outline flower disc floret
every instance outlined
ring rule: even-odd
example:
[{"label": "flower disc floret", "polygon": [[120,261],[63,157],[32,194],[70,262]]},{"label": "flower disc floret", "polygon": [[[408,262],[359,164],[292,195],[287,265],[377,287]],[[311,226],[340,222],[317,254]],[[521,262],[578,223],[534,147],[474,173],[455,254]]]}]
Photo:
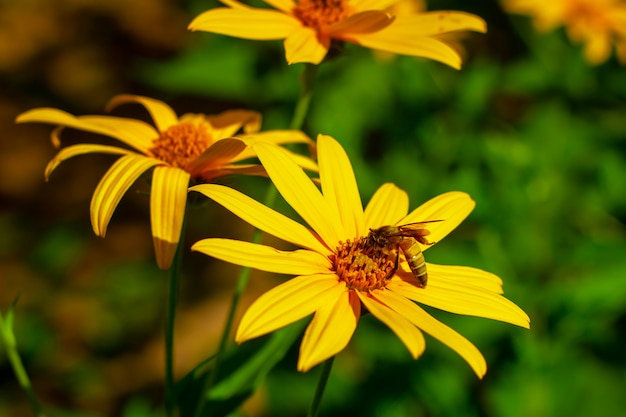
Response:
[{"label": "flower disc floret", "polygon": [[323,28],[346,18],[352,14],[350,9],[345,0],[299,0],[292,12],[294,16],[300,20],[304,26],[321,31]]},{"label": "flower disc floret", "polygon": [[353,242],[348,240],[344,243],[340,243],[336,250],[336,254],[331,256],[331,261],[333,261],[335,272],[341,281],[345,282],[347,289],[354,290],[365,292],[385,287],[388,281],[393,275],[397,267],[397,253],[391,251],[384,247],[369,244],[367,237],[361,237]]},{"label": "flower disc floret", "polygon": [[191,123],[181,123],[172,126],[160,133],[160,136],[154,140],[152,148],[148,151],[155,157],[172,166],[184,169],[188,164],[202,154],[212,144],[212,138],[208,133],[206,127],[202,125],[195,125]]}]

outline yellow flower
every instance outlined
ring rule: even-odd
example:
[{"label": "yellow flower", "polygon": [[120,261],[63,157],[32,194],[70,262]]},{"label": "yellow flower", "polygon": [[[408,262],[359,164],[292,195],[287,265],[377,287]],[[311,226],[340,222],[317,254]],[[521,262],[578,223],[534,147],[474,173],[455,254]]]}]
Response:
[{"label": "yellow flower", "polygon": [[399,0],[297,0],[263,0],[278,10],[253,8],[233,0],[219,0],[229,7],[210,10],[199,15],[189,25],[189,30],[199,30],[242,38],[258,40],[270,40],[283,39],[288,63],[308,62],[318,65],[326,56],[332,40],[344,41],[370,48],[399,54],[417,56],[436,60],[458,69],[461,65],[461,59],[456,51],[435,36],[460,30],[486,31],[486,23],[477,16],[463,12],[447,11],[411,14],[395,16],[385,11]]},{"label": "yellow flower", "polygon": [[570,39],[575,43],[582,43],[584,47],[584,55],[586,60],[593,65],[603,64],[610,56],[614,45],[619,60],[622,64],[626,64],[626,1],[622,0],[555,0],[547,2],[540,0],[502,0],[504,8],[510,13],[530,15],[537,30],[545,32],[562,25],[564,26]]},{"label": "yellow flower", "polygon": [[[427,264],[428,282],[424,289],[413,274],[401,252],[374,244],[370,230],[389,225],[399,225],[434,220],[439,222],[428,223],[428,244],[441,240],[460,223],[475,206],[467,193],[451,192],[437,196],[408,214],[408,194],[389,182],[379,188],[364,210],[352,168],[342,147],[332,137],[320,135],[318,139],[318,158],[321,192],[285,151],[272,144],[256,143],[252,146],[281,195],[311,228],[305,226],[232,189],[214,184],[200,185],[190,188],[212,199],[257,228],[303,249],[284,251],[267,246],[229,239],[210,238],[194,243],[192,249],[225,261],[274,273],[298,275],[259,297],[246,311],[236,333],[237,343],[266,334],[314,313],[301,344],[298,369],[306,371],[344,349],[354,332],[363,308],[385,324],[399,337],[415,359],[426,349],[422,330],[449,346],[468,362],[480,378],[486,373],[486,364],[482,355],[469,341],[430,315],[415,302],[455,313],[483,317],[529,327],[529,318],[520,308],[502,296],[502,281],[497,276],[475,268]],[[395,266],[398,252],[401,259],[396,272]],[[420,245],[423,251],[430,246]]]},{"label": "yellow flower", "polygon": [[[61,149],[49,163],[45,171],[46,181],[54,169],[64,160],[78,155],[92,153],[104,153],[122,155],[105,174],[98,185],[92,197],[90,209],[92,227],[96,235],[104,237],[110,218],[122,197],[139,176],[154,167],[151,180],[150,207],[152,232],[157,263],[161,269],[169,268],[179,241],[185,211],[187,191],[190,181],[208,181],[230,173],[265,174],[260,165],[237,165],[233,163],[255,156],[247,144],[257,139],[277,143],[299,142],[312,143],[311,139],[297,131],[270,131],[257,134],[261,121],[259,113],[243,110],[227,111],[215,116],[207,116],[199,114],[186,114],[179,118],[171,108],[163,102],[150,98],[131,95],[120,95],[113,98],[108,105],[107,110],[124,103],[134,102],[143,105],[149,112],[156,127],[139,120],[118,117],[94,115],[76,116],[54,108],[39,108],[26,111],[17,117],[16,122],[41,122],[59,125],[51,134],[53,145],[60,147],[60,133],[66,127],[82,130],[115,138],[131,148],[94,144],[80,144]],[[303,165],[314,170],[314,164],[296,156]],[[231,138],[242,128],[247,133],[237,138]]]}]

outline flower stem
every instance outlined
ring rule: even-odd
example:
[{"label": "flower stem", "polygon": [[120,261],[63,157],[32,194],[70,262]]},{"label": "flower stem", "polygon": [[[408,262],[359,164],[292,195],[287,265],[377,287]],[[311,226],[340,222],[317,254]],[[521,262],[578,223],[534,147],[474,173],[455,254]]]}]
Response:
[{"label": "flower stem", "polygon": [[310,103],[312,95],[315,76],[317,72],[318,65],[306,63],[299,79],[300,89],[300,93],[290,125],[290,129],[297,130],[301,130],[303,126],[305,118],[308,113]]},{"label": "flower stem", "polygon": [[334,359],[334,356],[325,361],[322,365],[322,369],[314,397],[308,412],[307,417],[317,417],[321,403],[322,398],[331,372]]},{"label": "flower stem", "polygon": [[174,373],[174,336],[176,307],[178,295],[179,278],[181,269],[182,248],[184,245],[184,239],[185,219],[183,219],[183,224],[180,237],[176,251],[169,270],[168,293],[166,311],[165,334],[165,396],[166,416],[170,417],[174,416],[175,402],[176,404]]},{"label": "flower stem", "polygon": [[15,374],[19,384],[25,392],[34,415],[37,417],[45,417],[39,402],[32,387],[30,379],[24,367],[17,348],[17,344],[11,328],[8,328],[6,323],[0,314],[0,333],[7,356]]},{"label": "flower stem", "polygon": [[[223,331],[220,340],[217,353],[214,358],[212,371],[205,376],[204,386],[201,392],[202,394],[196,407],[194,417],[201,416],[211,388],[215,383],[219,370],[223,356],[228,346],[228,339],[231,333],[235,314],[241,297],[247,286],[251,272],[251,268],[246,267],[241,269],[233,295]],[[308,112],[313,90],[314,79],[317,71],[317,65],[307,63],[300,75],[300,94],[289,127],[293,130],[301,130]],[[264,205],[268,207],[273,206],[277,196],[277,188],[269,186],[264,199]],[[263,231],[256,229],[251,240],[252,243],[260,243]]]}]

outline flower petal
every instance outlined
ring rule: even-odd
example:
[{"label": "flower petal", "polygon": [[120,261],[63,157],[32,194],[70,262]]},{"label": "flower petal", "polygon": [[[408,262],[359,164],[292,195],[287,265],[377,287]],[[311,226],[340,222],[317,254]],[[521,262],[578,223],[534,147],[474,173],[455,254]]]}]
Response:
[{"label": "flower petal", "polygon": [[184,220],[187,196],[187,190],[190,178],[189,173],[179,168],[164,166],[160,166],[155,168],[152,178],[150,206],[152,233],[157,263],[160,269],[169,269],[177,249]]},{"label": "flower petal", "polygon": [[340,294],[346,291],[345,284],[339,283],[336,275],[310,275],[296,277],[270,290],[259,297],[248,309],[242,318],[237,331],[235,339],[238,343],[263,335],[285,326],[307,316],[326,305],[335,303]]},{"label": "flower petal", "polygon": [[48,164],[45,169],[45,173],[44,173],[46,181],[48,181],[49,176],[58,165],[65,160],[78,155],[93,153],[97,153],[118,154],[122,155],[129,154],[134,154],[134,152],[126,149],[111,146],[87,144],[79,144],[70,146],[59,151]]},{"label": "flower petal", "polygon": [[399,0],[348,0],[349,5],[355,10],[359,11],[370,10],[385,10],[399,2]]},{"label": "flower petal", "polygon": [[315,146],[315,142],[311,138],[301,131],[297,130],[270,130],[262,132],[236,135],[237,137],[252,141],[260,141],[277,144],[294,143],[304,143],[313,147]]},{"label": "flower petal", "polygon": [[341,222],[327,201],[316,187],[313,182],[295,162],[286,151],[275,145],[259,142],[252,145],[272,181],[282,196],[313,229],[323,240],[330,249],[334,249],[341,237],[346,235]]},{"label": "flower petal", "polygon": [[241,164],[237,165],[226,165],[213,169],[209,169],[205,171],[199,171],[196,175],[202,178],[203,182],[210,182],[219,177],[235,174],[236,175],[248,175],[263,176],[267,177],[267,174],[265,170],[261,165],[247,164]]},{"label": "flower petal", "polygon": [[429,282],[426,288],[419,288],[401,279],[393,279],[388,283],[387,288],[410,299],[429,306],[454,313],[486,318],[514,324],[528,329],[530,320],[527,314],[516,305],[501,295],[472,285],[466,285],[462,282],[445,279],[445,267],[441,266],[434,271],[429,267]]},{"label": "flower petal", "polygon": [[460,284],[467,285],[478,288],[498,294],[502,294],[502,279],[496,275],[486,271],[476,268],[464,266],[454,266],[433,264],[427,263],[429,275],[433,275],[435,281],[446,282],[452,284]]},{"label": "flower petal", "polygon": [[299,26],[289,33],[284,42],[287,63],[291,64],[303,62],[315,64],[319,64],[323,60],[327,53],[330,45],[330,37],[319,37],[316,31],[310,28]]},{"label": "flower petal", "polygon": [[191,174],[192,178],[202,172],[215,169],[230,162],[240,154],[247,146],[242,140],[235,138],[226,138],[215,142],[195,159],[188,164],[184,169]]},{"label": "flower petal", "polygon": [[340,240],[345,241],[365,234],[364,225],[363,207],[353,169],[349,159],[344,149],[334,138],[324,135],[318,135],[318,163],[320,171],[320,178],[323,194],[328,203],[338,215],[344,227],[345,234],[340,236]]},{"label": "flower petal", "polygon": [[302,26],[299,21],[291,16],[279,11],[243,7],[241,8],[218,8],[209,10],[199,15],[189,24],[188,29],[192,31],[200,30],[240,38],[259,40],[264,40],[285,39],[292,32]]},{"label": "flower petal", "polygon": [[[159,136],[157,131],[147,124],[141,121],[109,116],[81,116],[77,117],[66,112],[52,108],[37,108],[25,112],[19,115],[16,119],[16,123],[35,122],[48,123],[108,136],[119,140],[145,153],[146,150],[151,146],[152,140]],[[61,129],[55,129],[52,136],[53,143],[57,142]]]},{"label": "flower petal", "polygon": [[[414,210],[398,222],[399,225],[432,220],[442,220],[442,221],[429,224],[427,228],[430,232],[427,240],[432,243],[439,241],[458,226],[469,214],[475,206],[475,203],[468,194],[461,192],[447,192],[431,199]],[[426,250],[430,246],[426,245],[422,245],[422,250]]]},{"label": "flower petal", "polygon": [[110,111],[114,108],[122,104],[129,103],[138,103],[144,106],[150,114],[160,133],[166,130],[170,127],[178,123],[178,118],[175,112],[166,104],[162,101],[147,97],[135,95],[130,95],[124,94],[122,95],[118,95],[109,101],[106,107],[107,111]]},{"label": "flower petal", "polygon": [[387,305],[388,291],[382,290],[376,290],[368,294],[357,292],[361,301],[370,313],[390,328],[404,344],[414,358],[418,358],[423,352],[425,348],[425,340],[420,330],[405,317],[393,310]]},{"label": "flower petal", "polygon": [[378,10],[369,10],[367,11],[359,12],[352,15],[325,28],[324,29],[324,33],[329,36],[336,37],[340,37],[343,35],[347,35],[359,33],[365,34],[379,31],[390,25],[395,19],[395,15]]},{"label": "flower petal", "polygon": [[398,16],[393,25],[395,32],[411,33],[411,37],[428,37],[458,31],[473,31],[483,33],[487,31],[486,22],[481,18],[473,14],[455,11],[434,11]]},{"label": "flower petal", "polygon": [[456,69],[460,69],[462,60],[457,51],[445,43],[436,39],[425,37],[416,37],[409,31],[402,31],[394,29],[395,23],[382,30],[371,34],[353,34],[345,37],[347,41],[369,48],[404,55],[415,56],[435,60],[450,66]]},{"label": "flower petal", "polygon": [[377,228],[388,225],[393,225],[397,223],[399,219],[404,217],[408,214],[409,202],[408,194],[403,190],[399,188],[394,184],[390,183],[385,183],[377,190],[370,200],[364,212],[365,228]]},{"label": "flower petal", "polygon": [[229,110],[213,116],[207,116],[206,120],[212,128],[210,135],[216,140],[231,137],[243,127],[245,133],[256,133],[260,129],[262,118],[260,113],[254,111],[244,110]]},{"label": "flower petal", "polygon": [[266,3],[286,13],[291,13],[291,12],[295,6],[296,5],[293,0],[262,0]]},{"label": "flower petal", "polygon": [[323,254],[329,254],[329,250],[312,231],[301,224],[281,214],[238,191],[228,187],[216,184],[202,184],[190,188],[189,191],[197,191],[221,205],[248,223],[257,228],[278,238],[302,247],[310,249]]},{"label": "flower petal", "polygon": [[325,360],[335,355],[344,349],[350,340],[356,328],[360,315],[361,308],[359,299],[355,292],[346,290],[340,294],[336,301],[323,306],[316,312],[313,319],[307,328],[300,349],[300,353],[297,367],[299,371],[305,372]]},{"label": "flower petal", "polygon": [[482,378],[486,372],[487,366],[484,358],[479,350],[469,341],[452,329],[434,318],[417,305],[402,296],[390,291],[385,294],[384,302],[397,314],[407,319],[413,324],[448,346],[460,355],[472,368],[479,378]]},{"label": "flower petal", "polygon": [[248,242],[229,239],[215,238],[208,238],[196,242],[191,249],[227,262],[247,267],[275,273],[295,275],[331,274],[331,265],[328,258],[316,252],[308,250],[282,251],[272,247]]},{"label": "flower petal", "polygon": [[109,169],[102,178],[93,194],[90,207],[91,219],[93,229],[96,235],[104,237],[106,233],[107,226],[114,211],[122,197],[138,177],[152,167],[163,163],[159,160],[135,154],[128,154],[117,160]]},{"label": "flower petal", "polygon": [[113,131],[117,132],[116,136],[109,135],[121,141],[145,154],[153,146],[154,140],[158,138],[159,134],[154,127],[140,120],[110,116],[90,115],[77,117],[83,122],[108,127]]}]

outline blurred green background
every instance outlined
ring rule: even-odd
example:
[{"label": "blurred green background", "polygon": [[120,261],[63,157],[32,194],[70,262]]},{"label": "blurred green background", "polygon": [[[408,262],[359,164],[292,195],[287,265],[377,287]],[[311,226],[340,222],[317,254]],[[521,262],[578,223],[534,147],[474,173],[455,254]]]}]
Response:
[{"label": "blurred green background", "polygon": [[[505,15],[498,2],[429,1],[429,9],[453,9],[476,13],[488,22],[489,33],[463,36],[466,60],[461,72],[421,59],[374,55],[371,51],[348,45],[343,55],[321,66],[305,132],[331,134],[345,146],[354,166],[365,202],[383,182],[393,182],[410,193],[412,208],[443,191],[466,190],[478,202],[475,211],[454,233],[427,253],[427,261],[480,267],[503,277],[505,294],[531,316],[531,331],[491,321],[433,311],[434,315],[473,341],[485,355],[490,369],[481,381],[454,352],[430,338],[425,355],[415,362],[389,329],[365,316],[348,348],[338,356],[321,409],[324,416],[407,417],[620,416],[626,409],[626,237],[626,70],[613,60],[591,68],[561,30],[537,35],[526,17]],[[44,184],[43,169],[55,152],[49,140],[50,126],[13,124],[14,116],[32,107],[51,106],[76,114],[102,113],[106,100],[119,93],[144,94],[167,102],[178,112],[214,113],[235,107],[261,111],[266,129],[287,127],[298,92],[297,78],[302,65],[287,66],[280,42],[253,42],[185,30],[193,16],[218,4],[213,0],[2,0],[0,6],[0,308],[5,311],[17,295],[16,332],[25,365],[46,408],[67,416],[159,416],[162,402],[162,335],[167,275],[154,266],[145,185],[126,195],[113,217],[106,240],[94,236],[89,223],[89,201],[96,184],[113,160],[111,156],[91,155],[67,160]],[[176,339],[178,377],[214,352],[239,269],[190,252],[186,256]],[[241,416],[303,416],[313,395],[319,368],[302,375],[294,370],[298,351],[294,348],[241,410]],[[191,211],[186,247],[202,237],[221,236],[249,239],[253,230],[215,205],[207,203]],[[0,358],[0,416],[28,416],[31,412],[4,356]],[[241,308],[284,278],[254,272]],[[225,177],[222,181],[262,199],[267,180]],[[63,145],[94,140],[105,143],[109,140],[67,130]],[[142,109],[126,105],[115,114],[148,119]]]}]

